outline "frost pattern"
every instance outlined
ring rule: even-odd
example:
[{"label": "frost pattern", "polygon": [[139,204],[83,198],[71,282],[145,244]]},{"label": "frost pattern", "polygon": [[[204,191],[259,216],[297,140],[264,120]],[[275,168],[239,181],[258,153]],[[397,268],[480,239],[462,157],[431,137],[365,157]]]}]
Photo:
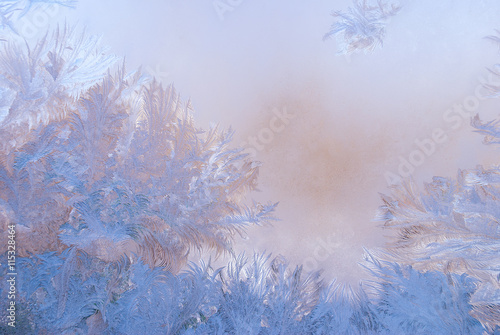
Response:
[{"label": "frost pattern", "polygon": [[399,12],[400,7],[393,3],[380,0],[375,1],[369,0],[353,0],[353,7],[349,7],[347,12],[337,11],[331,15],[339,19],[331,26],[331,30],[323,36],[323,40],[327,39],[332,36],[336,36],[339,44],[339,54],[349,54],[363,51],[365,54],[374,51],[377,47],[382,46],[385,33],[385,28],[390,17],[395,15]]},{"label": "frost pattern", "polygon": [[377,295],[376,302],[376,308],[380,323],[393,334],[481,334],[484,330],[479,321],[470,315],[472,308],[469,300],[476,288],[474,279],[466,275],[446,274],[439,271],[430,271],[420,272],[407,265],[403,266],[393,262],[381,261],[368,253],[366,257],[366,266],[378,280],[371,285]]},{"label": "frost pattern", "polygon": [[107,54],[106,49],[100,48],[99,38],[89,37],[83,33],[77,34],[73,28],[65,26],[55,30],[51,35],[47,35],[33,46],[12,41],[5,47],[0,55],[0,77],[2,114],[0,120],[0,129],[1,149],[5,152],[20,146],[26,142],[29,131],[41,123],[47,124],[51,121],[64,119],[68,110],[74,109],[80,95],[102,79],[110,67],[117,61],[117,57]]},{"label": "frost pattern", "polygon": [[[246,206],[242,204],[245,194],[256,188],[259,164],[250,160],[241,148],[231,148],[232,131],[214,127],[205,132],[195,127],[189,102],[184,104],[172,86],[165,89],[155,81],[149,82],[138,72],[127,75],[123,66],[116,71],[111,68],[117,58],[98,47],[98,39],[75,33],[73,28],[65,26],[44,37],[33,46],[28,43],[23,47],[14,42],[6,46],[0,60],[3,114],[0,126],[0,204],[2,240],[6,238],[7,225],[16,225],[17,254],[24,268],[23,300],[37,307],[31,322],[38,331],[48,330],[56,332],[99,329],[108,324],[106,306],[123,296],[123,309],[135,303],[130,294],[133,287],[128,281],[142,277],[146,268],[152,268],[152,278],[161,278],[162,287],[170,287],[181,280],[177,275],[186,264],[190,249],[216,250],[216,254],[231,252],[233,236],[242,235],[247,226],[271,221],[275,204]],[[3,240],[2,255],[6,252],[7,243]],[[147,284],[138,283],[140,289],[147,288]]]},{"label": "frost pattern", "polygon": [[[276,204],[244,204],[245,196],[257,187],[259,164],[231,145],[232,131],[211,127],[207,132],[195,127],[190,101],[184,103],[171,85],[165,88],[155,80],[149,81],[139,70],[129,74],[123,65],[113,68],[117,58],[99,46],[99,40],[64,25],[34,44],[20,43],[17,37],[9,40],[0,56],[0,242],[3,247],[0,259],[2,278],[7,277],[7,226],[16,225],[18,309],[15,332],[22,334],[453,334],[481,334],[499,331],[500,282],[498,207],[500,172],[498,168],[461,171],[457,180],[436,177],[420,195],[412,181],[395,188],[393,196],[384,196],[379,218],[389,228],[397,229],[401,234],[387,250],[377,256],[367,251],[364,265],[375,278],[356,289],[322,281],[320,272],[305,273],[301,266],[293,266],[283,257],[257,253],[250,258],[232,253],[234,237],[244,234],[247,226],[271,223]],[[377,8],[357,1],[357,12],[342,16],[346,35],[349,21],[393,15],[397,10],[379,2]],[[186,264],[192,249],[231,255],[227,266],[213,270],[210,261]],[[498,143],[498,122],[482,123],[477,116],[472,123],[489,143]],[[6,308],[0,307],[0,332],[8,334]],[[381,38],[381,27],[368,19],[372,36]],[[2,1],[0,7],[9,20],[9,4],[21,4],[17,1]],[[370,48],[374,40],[348,36],[359,42]],[[4,297],[9,289],[5,280],[0,283],[0,296]]]},{"label": "frost pattern", "polygon": [[9,33],[19,35],[18,27],[16,25],[20,18],[24,17],[30,12],[35,12],[42,9],[48,5],[57,5],[69,7],[74,7],[76,3],[76,0],[0,0],[0,32],[5,31]]},{"label": "frost pattern", "polygon": [[[489,97],[492,98],[496,98],[500,97],[500,87],[499,82],[491,82],[487,84],[484,84],[485,88],[489,91]],[[500,30],[496,30],[496,35],[494,35],[486,36],[485,38],[498,46],[500,51]],[[500,64],[494,64],[494,66],[493,67],[488,69],[491,75],[497,79],[500,78]],[[477,119],[476,117],[476,123],[478,120]]]},{"label": "frost pattern", "polygon": [[434,177],[433,182],[425,185],[425,192],[419,193],[414,183],[410,181],[393,189],[393,196],[383,196],[384,205],[380,209],[378,219],[385,222],[383,226],[399,231],[398,237],[389,246],[386,256],[401,264],[410,265],[420,271],[438,271],[448,274],[466,274],[477,279],[478,291],[471,299],[475,309],[474,313],[484,325],[493,329],[500,324],[500,302],[498,298],[500,294],[500,213],[499,206],[500,184],[500,168],[494,168],[486,170],[480,166],[473,170],[459,171],[457,180]]},{"label": "frost pattern", "polygon": [[[256,254],[249,260],[245,255],[236,256],[225,268],[213,269],[209,263],[191,264],[187,269],[176,275],[159,267],[152,268],[140,260],[132,263],[127,257],[112,263],[102,261],[85,253],[67,249],[63,253],[50,252],[23,259],[20,279],[21,289],[29,298],[25,303],[31,312],[27,321],[32,333],[48,330],[54,333],[151,334],[330,334],[484,334],[485,329],[473,315],[474,309],[469,300],[476,288],[476,280],[468,275],[444,274],[438,271],[423,272],[392,262],[382,261],[367,252],[365,265],[374,275],[376,280],[356,290],[333,283],[326,285],[320,278],[320,272],[304,274],[301,267],[292,268],[282,256],[271,259],[270,255]],[[66,298],[64,308],[57,308],[62,297]],[[68,285],[63,289],[59,286],[64,279]],[[65,276],[61,268],[71,273]]]},{"label": "frost pattern", "polygon": [[481,134],[485,136],[483,142],[485,144],[500,144],[500,120],[495,120],[483,123],[480,119],[479,115],[475,115],[471,120],[471,124],[476,130],[474,131]]}]

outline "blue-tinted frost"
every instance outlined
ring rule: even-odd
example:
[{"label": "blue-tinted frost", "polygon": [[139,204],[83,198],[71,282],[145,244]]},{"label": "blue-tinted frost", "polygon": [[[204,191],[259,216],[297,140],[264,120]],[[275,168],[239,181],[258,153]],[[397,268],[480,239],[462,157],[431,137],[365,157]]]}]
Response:
[{"label": "blue-tinted frost", "polygon": [[330,31],[324,35],[324,40],[336,35],[339,45],[339,53],[344,54],[349,54],[362,51],[366,53],[374,51],[377,47],[382,46],[385,33],[385,28],[390,17],[396,15],[401,8],[397,5],[389,1],[377,0],[378,1],[366,0],[353,0],[353,7],[349,7],[346,12],[336,11],[331,15],[338,19],[332,26]]},{"label": "blue-tinted frost", "polygon": [[[500,236],[500,172],[499,168],[460,170],[457,179],[435,177],[421,192],[411,181],[395,188],[392,196],[384,196],[379,218],[400,234],[378,258],[368,251],[364,265],[375,278],[356,289],[323,281],[319,272],[306,273],[301,266],[292,265],[283,257],[256,253],[250,258],[232,253],[234,237],[244,234],[246,227],[271,222],[276,204],[244,203],[243,198],[257,186],[259,164],[231,144],[232,131],[211,127],[207,132],[195,127],[191,104],[183,101],[172,86],[165,87],[137,71],[128,73],[123,66],[113,67],[117,58],[99,46],[98,39],[67,26],[56,28],[36,43],[19,43],[20,36],[12,37],[0,54],[0,212],[1,278],[5,278],[9,271],[6,265],[7,225],[16,225],[17,318],[15,332],[22,334],[423,334],[482,334],[499,328]],[[385,20],[399,9],[384,3],[357,2],[349,12],[335,14],[342,19],[331,29],[346,42],[344,53],[372,49],[382,42]],[[13,30],[15,16],[37,8],[36,2],[0,1],[3,28]],[[228,265],[214,270],[210,262],[186,263],[192,249],[229,255]],[[471,122],[489,143],[498,143],[498,122],[482,123],[477,116]],[[13,330],[5,327],[7,281],[0,282],[0,333]],[[69,6],[71,1],[53,2]]]}]

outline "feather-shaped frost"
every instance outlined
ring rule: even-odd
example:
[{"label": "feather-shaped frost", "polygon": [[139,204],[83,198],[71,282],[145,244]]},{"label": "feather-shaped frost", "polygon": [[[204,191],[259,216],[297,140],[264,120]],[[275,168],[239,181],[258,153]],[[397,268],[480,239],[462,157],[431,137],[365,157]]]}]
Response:
[{"label": "feather-shaped frost", "polygon": [[333,36],[337,36],[340,48],[339,53],[344,54],[349,54],[362,51],[366,53],[374,51],[378,47],[382,45],[385,34],[385,28],[390,17],[396,15],[401,8],[393,3],[380,0],[376,1],[364,0],[354,0],[353,7],[349,7],[347,12],[338,11],[331,14],[338,19],[332,26],[330,31],[324,35],[323,40],[327,39]]},{"label": "feather-shaped frost", "polygon": [[375,301],[382,328],[381,332],[384,327],[390,334],[481,334],[485,331],[480,322],[470,315],[474,307],[470,303],[470,297],[476,289],[476,280],[466,275],[447,274],[437,271],[419,272],[408,265],[402,266],[396,263],[381,261],[368,253],[365,258],[367,267],[377,279],[371,286],[378,298]]},{"label": "feather-shaped frost", "polygon": [[[487,170],[479,167],[472,170],[460,171],[457,180],[435,177],[433,183],[426,184],[425,192],[419,194],[411,181],[395,187],[393,197],[384,197],[385,205],[380,208],[379,219],[385,222],[384,226],[398,231],[399,235],[389,246],[385,256],[402,264],[409,265],[420,271],[440,271],[446,274],[466,274],[477,280],[478,292],[488,291],[492,301],[473,304],[478,311],[500,305],[493,299],[500,291],[500,283],[498,279],[500,272],[500,238],[498,201],[500,194],[500,172],[497,167]],[[493,329],[500,323],[497,315],[494,322],[489,319],[482,319],[479,315],[489,315],[484,311],[475,313],[486,328]]]}]

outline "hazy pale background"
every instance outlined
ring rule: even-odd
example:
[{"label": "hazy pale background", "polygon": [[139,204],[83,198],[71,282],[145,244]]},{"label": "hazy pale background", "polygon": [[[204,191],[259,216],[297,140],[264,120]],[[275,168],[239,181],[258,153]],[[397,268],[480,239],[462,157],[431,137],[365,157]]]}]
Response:
[{"label": "hazy pale background", "polygon": [[[407,158],[416,147],[413,141],[431,137],[433,127],[441,127],[449,138],[412,174],[417,182],[429,181],[433,175],[455,176],[457,168],[470,168],[479,163],[494,162],[498,152],[492,147],[481,146],[481,136],[472,133],[467,121],[455,131],[443,119],[444,112],[472,94],[489,67],[500,59],[496,45],[482,38],[500,28],[500,4],[496,1],[406,0],[402,11],[389,22],[383,48],[367,55],[338,56],[335,39],[321,41],[335,19],[329,14],[335,10],[346,10],[351,1],[288,1],[246,0],[220,18],[210,0],[169,0],[127,1],[80,0],[76,10],[64,11],[69,22],[87,26],[89,32],[103,35],[103,42],[111,46],[114,53],[126,56],[127,69],[132,70],[140,66],[166,84],[172,82],[185,100],[191,99],[198,125],[206,129],[211,121],[236,130],[235,144],[239,144],[268,126],[275,108],[292,112],[295,116],[283,131],[275,133],[273,140],[255,155],[262,163],[259,192],[251,194],[250,200],[280,202],[277,214],[281,220],[272,226],[250,229],[248,239],[236,241],[237,250],[264,250],[285,255],[294,263],[305,263],[306,269],[325,268],[325,277],[353,283],[365,274],[356,264],[361,260],[362,247],[375,248],[383,245],[385,232],[372,220],[377,208],[381,203],[378,192],[388,193],[384,173],[397,171],[400,157]],[[482,101],[477,111],[486,119],[497,117],[497,101]]]}]

